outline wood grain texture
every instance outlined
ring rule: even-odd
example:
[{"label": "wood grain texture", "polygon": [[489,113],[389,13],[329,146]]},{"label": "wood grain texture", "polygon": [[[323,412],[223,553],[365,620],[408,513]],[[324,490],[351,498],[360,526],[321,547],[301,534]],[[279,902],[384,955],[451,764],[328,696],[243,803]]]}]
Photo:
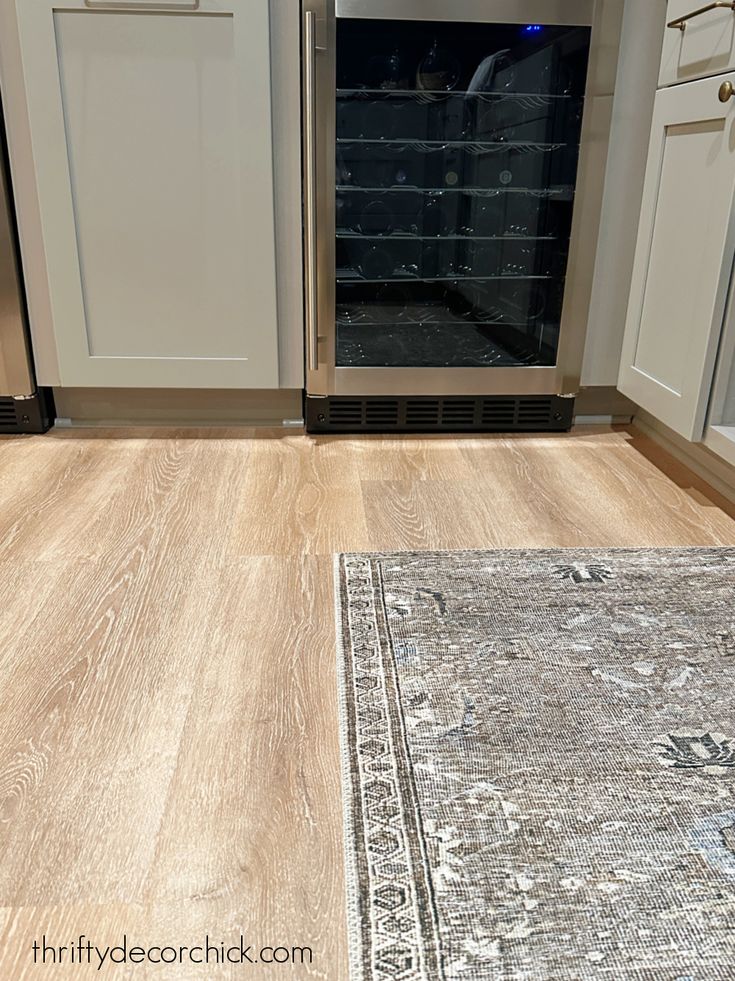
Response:
[{"label": "wood grain texture", "polygon": [[234,554],[247,555],[275,554],[279,555],[322,554],[367,548],[369,543],[361,492],[362,470],[352,440],[310,440],[302,436],[290,436],[259,443],[243,473],[238,507],[234,517],[234,533],[232,543]]},{"label": "wood grain texture", "polygon": [[[338,550],[735,544],[735,509],[644,437],[631,431],[588,428],[567,436],[350,438],[312,440],[302,435],[238,431],[70,432],[0,442],[0,840],[0,978],[100,976],[97,972],[33,966],[29,944],[43,933],[63,944],[81,932],[103,944],[119,942],[123,931],[141,943],[194,943],[204,931],[225,940],[245,934],[251,942],[308,945],[315,951],[312,967],[253,968],[253,976],[338,981],[347,978],[331,557]],[[226,978],[244,976],[241,967],[135,968],[135,977]]]},{"label": "wood grain texture", "polygon": [[320,953],[312,969],[302,968],[298,977],[332,978],[345,953],[340,924],[343,917],[343,887],[341,873],[340,759],[337,739],[337,710],[331,557],[272,557],[251,558],[233,564],[222,574],[210,640],[183,734],[183,743],[198,750],[182,754],[170,788],[145,897],[150,902],[206,901],[226,914],[233,904],[240,905],[249,936],[262,936],[265,924],[269,935],[311,945]]}]

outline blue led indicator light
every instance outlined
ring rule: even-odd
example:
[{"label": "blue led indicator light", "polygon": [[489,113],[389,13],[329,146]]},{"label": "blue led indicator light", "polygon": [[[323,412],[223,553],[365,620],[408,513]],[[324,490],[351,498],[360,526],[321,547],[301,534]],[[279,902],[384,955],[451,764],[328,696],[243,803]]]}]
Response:
[{"label": "blue led indicator light", "polygon": [[535,24],[533,25],[528,25],[524,27],[524,32],[528,34],[538,33],[542,31],[542,26]]}]

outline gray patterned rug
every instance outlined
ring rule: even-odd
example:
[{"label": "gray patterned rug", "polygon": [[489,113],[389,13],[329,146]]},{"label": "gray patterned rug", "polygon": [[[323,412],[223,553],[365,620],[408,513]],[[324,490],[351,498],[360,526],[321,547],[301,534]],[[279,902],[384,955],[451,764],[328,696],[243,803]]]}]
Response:
[{"label": "gray patterned rug", "polygon": [[712,981],[735,978],[735,549],[620,550],[433,553],[340,556],[337,573],[343,691],[343,747],[352,976],[363,981],[485,979],[501,981]]}]

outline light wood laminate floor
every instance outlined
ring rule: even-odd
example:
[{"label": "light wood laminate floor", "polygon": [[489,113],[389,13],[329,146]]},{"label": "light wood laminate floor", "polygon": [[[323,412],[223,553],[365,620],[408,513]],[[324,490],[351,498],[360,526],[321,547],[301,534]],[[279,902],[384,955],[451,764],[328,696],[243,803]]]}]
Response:
[{"label": "light wood laminate floor", "polygon": [[[301,434],[64,431],[33,439],[0,439],[0,977],[5,981],[35,977],[319,978],[340,981],[346,977],[341,823],[331,559],[334,551],[569,546],[658,546],[735,544],[734,509],[647,439],[630,431],[597,428],[562,436],[309,439]],[[31,943],[45,933],[49,943],[67,944],[81,933],[100,946],[119,942],[191,945],[206,933],[217,942],[245,935],[254,945],[309,945],[315,953],[312,967],[109,968],[105,971],[32,967]]]}]

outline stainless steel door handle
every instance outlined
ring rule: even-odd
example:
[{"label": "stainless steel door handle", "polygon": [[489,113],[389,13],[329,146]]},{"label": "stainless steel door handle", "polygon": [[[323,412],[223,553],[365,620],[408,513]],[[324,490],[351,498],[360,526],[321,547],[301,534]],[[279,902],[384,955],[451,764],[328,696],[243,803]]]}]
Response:
[{"label": "stainless steel door handle", "polygon": [[317,226],[317,178],[316,85],[316,13],[307,9],[304,13],[303,27],[304,49],[304,213],[305,231],[304,243],[305,253],[305,305],[307,352],[307,366],[310,371],[318,370],[319,359],[318,330]]},{"label": "stainless steel door handle", "polygon": [[735,12],[735,1],[725,0],[717,0],[717,2],[713,2],[706,5],[672,21],[667,24],[667,28],[677,28],[684,32],[688,21],[712,10],[722,8],[728,8]]}]

